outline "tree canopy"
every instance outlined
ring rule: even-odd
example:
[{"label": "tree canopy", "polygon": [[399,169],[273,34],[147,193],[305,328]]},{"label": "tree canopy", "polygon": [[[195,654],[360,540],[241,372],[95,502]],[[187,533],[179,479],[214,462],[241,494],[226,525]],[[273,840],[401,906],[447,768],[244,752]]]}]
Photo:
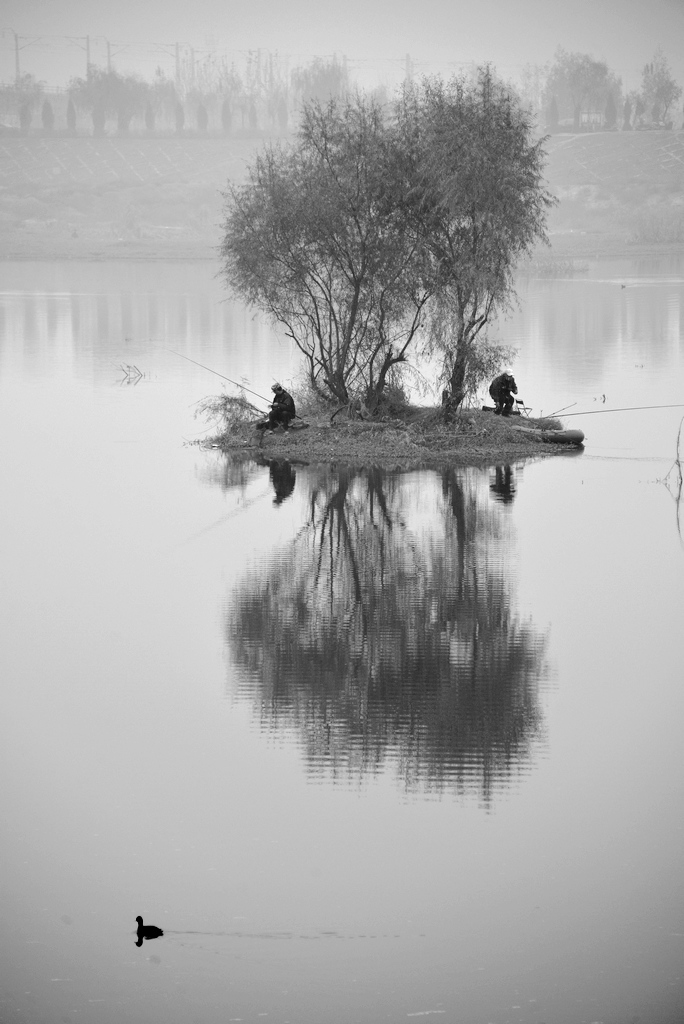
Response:
[{"label": "tree canopy", "polygon": [[117,127],[120,134],[127,134],[133,116],[144,108],[151,89],[147,83],[132,75],[122,75],[113,70],[105,71],[91,66],[87,79],[74,79],[70,84],[70,91],[76,105],[91,111],[99,129],[103,129],[107,117],[114,114],[117,118]]},{"label": "tree canopy", "polygon": [[569,110],[572,114],[574,131],[579,131],[581,115],[588,110],[598,112],[604,109],[609,95],[613,95],[613,101],[617,104],[620,98],[621,83],[611,71],[605,61],[596,60],[588,54],[566,51],[560,47],[556,53],[555,60],[549,71],[546,83],[546,96],[550,98],[555,97],[561,109]]},{"label": "tree canopy", "polygon": [[682,89],[675,81],[670,70],[669,64],[661,48],[656,51],[651,62],[644,67],[642,77],[642,96],[645,107],[654,122],[666,122],[674,105],[682,95]]},{"label": "tree canopy", "polygon": [[443,354],[444,376],[454,405],[459,405],[468,389],[468,372],[477,340],[496,313],[504,311],[513,294],[513,273],[518,262],[545,234],[546,212],[554,201],[543,183],[544,156],[543,141],[534,138],[530,114],[522,110],[510,90],[483,68],[475,85],[458,78],[445,85],[440,79],[424,82],[420,88],[406,90],[398,113],[403,138],[414,154],[414,206],[422,227],[422,242],[429,256],[432,300],[427,310],[428,347]]},{"label": "tree canopy", "polygon": [[401,204],[405,197],[398,165],[401,154],[394,131],[376,102],[359,97],[321,105],[314,102],[305,106],[298,145],[266,148],[251,168],[247,185],[229,188],[226,234],[222,249],[228,281],[248,301],[269,313],[293,339],[305,356],[310,384],[322,394],[345,403],[358,394],[369,398],[382,392],[390,367],[402,360],[418,326],[428,292],[415,268],[421,253],[414,223],[402,214]]},{"label": "tree canopy", "polygon": [[545,213],[552,200],[543,183],[544,150],[512,94],[484,67],[475,82],[430,80],[407,88],[389,108],[361,95],[305,105],[298,140],[289,146],[268,147],[255,159],[244,185],[230,186],[226,194],[226,224],[222,251],[226,281],[242,298],[271,315],[303,352],[311,385],[320,393],[344,402],[357,398],[376,404],[394,370],[403,364],[412,345],[441,353],[455,404],[463,400],[469,360],[482,329],[511,296],[514,265],[544,234]]}]

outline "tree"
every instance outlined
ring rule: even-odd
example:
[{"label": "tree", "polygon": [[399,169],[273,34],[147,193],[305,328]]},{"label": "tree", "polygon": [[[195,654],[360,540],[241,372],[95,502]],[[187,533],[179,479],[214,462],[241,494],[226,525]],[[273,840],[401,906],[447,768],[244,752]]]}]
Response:
[{"label": "tree", "polygon": [[541,120],[544,109],[544,98],[545,84],[549,71],[548,65],[542,65],[526,64],[522,69],[520,76],[519,94],[521,105]]},{"label": "tree", "polygon": [[266,312],[295,341],[305,357],[309,380],[315,391],[344,403],[360,397],[373,409],[417,342],[441,354],[454,408],[466,394],[477,339],[495,313],[504,309],[511,297],[514,265],[544,235],[545,213],[554,200],[542,185],[543,142],[533,140],[531,115],[522,111],[511,93],[485,67],[474,84],[463,79],[425,81],[420,87],[407,85],[389,115],[377,101],[360,97],[305,106],[298,143],[266,150],[256,159],[245,185],[228,187],[225,237],[222,248],[226,280],[241,297]]},{"label": "tree", "polygon": [[460,405],[468,389],[469,366],[478,339],[494,316],[507,308],[513,293],[513,272],[518,261],[545,237],[546,213],[555,201],[543,183],[545,156],[543,141],[534,136],[532,118],[520,108],[509,88],[496,80],[488,67],[481,68],[475,83],[459,78],[445,85],[440,79],[425,81],[419,89],[407,87],[398,113],[404,148],[414,161],[410,211],[421,222],[423,243],[429,255],[429,277],[432,296],[428,314],[428,350],[442,354],[443,378],[450,392],[447,414]]},{"label": "tree", "polygon": [[550,132],[557,132],[559,127],[559,114],[556,96],[553,95],[547,111],[547,127]]},{"label": "tree", "polygon": [[335,55],[332,59],[315,58],[313,62],[304,68],[298,68],[293,71],[291,78],[293,87],[302,104],[305,105],[314,101],[324,105],[333,100],[341,100],[350,90],[350,83],[346,61],[340,62]]},{"label": "tree", "polygon": [[103,134],[108,117],[116,116],[118,133],[124,135],[128,133],[133,116],[143,110],[149,93],[149,85],[133,75],[124,76],[115,71],[106,71],[91,67],[87,79],[74,79],[70,84],[71,95],[77,105],[91,112],[93,118],[94,132],[97,135]]},{"label": "tree", "polygon": [[604,124],[607,129],[611,129],[615,128],[617,121],[617,110],[614,98],[611,92],[609,93],[605,108],[604,117]]},{"label": "tree", "polygon": [[52,106],[47,98],[43,103],[41,111],[41,118],[44,131],[51,133],[54,129],[54,111]]},{"label": "tree", "polygon": [[74,134],[76,130],[76,108],[72,97],[70,95],[67,107],[66,118],[67,128],[70,134]]},{"label": "tree", "polygon": [[670,111],[682,94],[682,89],[676,82],[671,73],[668,62],[661,48],[658,48],[651,62],[643,68],[641,95],[645,109],[650,110],[653,122],[667,122]]},{"label": "tree", "polygon": [[288,106],[286,94],[281,94],[278,100],[276,111],[277,122],[280,131],[283,135],[287,132],[288,124]]},{"label": "tree", "polygon": [[427,257],[419,242],[420,224],[405,215],[407,190],[401,163],[405,160],[397,130],[388,123],[379,104],[359,96],[347,100],[305,105],[298,143],[266,148],[250,169],[247,184],[228,188],[226,230],[222,250],[226,280],[244,299],[267,312],[297,344],[305,359],[309,381],[316,392],[344,404],[358,396],[374,406],[382,393],[392,368],[402,362],[419,326],[429,292],[417,265]]},{"label": "tree", "polygon": [[229,97],[224,97],[221,108],[221,121],[223,130],[226,135],[230,134],[232,126],[232,106]]},{"label": "tree", "polygon": [[623,131],[631,130],[632,105],[629,96],[625,100],[623,110]]},{"label": "tree", "polygon": [[106,120],[106,109],[103,102],[96,102],[92,109],[93,133],[95,137],[101,137],[105,134]]},{"label": "tree", "polygon": [[185,115],[183,107],[180,101],[176,101],[174,112],[175,122],[175,129],[177,134],[182,134],[185,121]]},{"label": "tree", "polygon": [[[128,135],[132,118],[144,110],[149,92],[149,86],[143,81],[133,76],[117,76],[118,80],[115,84],[115,99],[117,122],[117,130],[120,135]],[[117,73],[111,72],[112,76]]]},{"label": "tree", "polygon": [[151,107],[154,117],[156,126],[159,118],[163,118],[168,122],[173,123],[175,118],[175,108],[178,101],[178,97],[174,83],[166,77],[161,69],[157,69],[154,80],[149,90],[147,100]]},{"label": "tree", "polygon": [[146,129],[151,134],[155,131],[155,113],[151,102],[148,98],[145,108],[145,112],[144,116]]},{"label": "tree", "polygon": [[208,114],[207,109],[204,103],[200,103],[197,108],[197,124],[198,130],[202,133],[206,133],[208,128]]},{"label": "tree", "polygon": [[19,120],[20,130],[24,133],[28,133],[32,119],[32,106],[29,100],[23,99],[19,106]]},{"label": "tree", "polygon": [[34,110],[43,95],[44,83],[40,82],[31,74],[24,74],[11,85],[0,85],[0,117],[4,114],[14,115],[18,113],[20,129],[24,132],[28,132],[32,121]]},{"label": "tree", "polygon": [[610,88],[618,82],[611,74],[606,63],[602,61],[597,61],[587,54],[566,52],[563,48],[558,48],[555,61],[550,70],[547,82],[547,95],[557,95],[560,106],[571,110],[573,118],[573,131],[579,131],[581,115],[589,105],[596,109],[603,109]]}]

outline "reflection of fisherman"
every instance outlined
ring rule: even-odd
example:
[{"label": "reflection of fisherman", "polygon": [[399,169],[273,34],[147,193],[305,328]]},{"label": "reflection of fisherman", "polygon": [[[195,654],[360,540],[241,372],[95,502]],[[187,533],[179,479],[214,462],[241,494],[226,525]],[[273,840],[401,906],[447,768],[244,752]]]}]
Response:
[{"label": "reflection of fisherman", "polygon": [[296,473],[289,461],[274,460],[269,463],[269,474],[275,492],[274,505],[279,505],[285,501],[292,493],[294,489],[296,480]]},{"label": "reflection of fisherman", "polygon": [[295,418],[296,412],[294,400],[290,394],[277,382],[271,389],[274,393],[274,399],[266,421],[257,424],[257,429],[265,430],[266,429],[274,430],[278,425],[282,426],[284,430],[288,429],[290,421]]},{"label": "reflection of fisherman", "polygon": [[516,490],[514,473],[510,465],[495,466],[494,478],[490,483],[490,490],[495,500],[500,501],[505,504],[511,503],[514,499]]},{"label": "reflection of fisherman", "polygon": [[489,389],[489,393],[495,403],[495,413],[505,416],[510,415],[514,402],[513,396],[518,391],[516,383],[512,375],[506,372],[496,377],[491,383]]}]

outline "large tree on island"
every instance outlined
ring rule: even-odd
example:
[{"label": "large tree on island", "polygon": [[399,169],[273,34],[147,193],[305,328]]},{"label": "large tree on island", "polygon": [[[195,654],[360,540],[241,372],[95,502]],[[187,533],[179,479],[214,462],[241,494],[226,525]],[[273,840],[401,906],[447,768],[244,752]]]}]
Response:
[{"label": "large tree on island", "polygon": [[531,122],[509,91],[484,67],[475,82],[430,80],[406,89],[389,110],[361,96],[305,106],[298,141],[291,146],[265,149],[250,169],[246,184],[228,188],[226,227],[222,250],[226,280],[235,292],[283,326],[305,355],[310,383],[321,393],[344,403],[358,397],[375,406],[393,369],[399,368],[416,342],[443,355],[453,406],[463,401],[469,369],[487,324],[511,299],[515,262],[544,236],[545,212],[553,200],[542,184],[543,147],[533,136]]}]

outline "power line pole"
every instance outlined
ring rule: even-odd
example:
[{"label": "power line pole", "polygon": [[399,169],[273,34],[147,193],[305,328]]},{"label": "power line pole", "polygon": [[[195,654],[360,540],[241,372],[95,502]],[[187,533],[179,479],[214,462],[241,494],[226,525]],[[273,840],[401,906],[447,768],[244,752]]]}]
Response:
[{"label": "power line pole", "polygon": [[125,44],[121,43],[117,44],[116,43],[112,44],[107,38],[105,40],[107,51],[107,74],[111,73],[112,69],[112,57],[121,53],[128,48],[129,44]]},{"label": "power line pole", "polygon": [[19,36],[12,30],[14,38],[15,60],[15,84],[18,86],[20,82],[21,75],[20,68],[20,58],[19,53],[20,49],[19,44]]},{"label": "power line pole", "polygon": [[[15,66],[15,84],[19,86],[21,78],[20,55],[20,50],[25,48],[37,42],[41,41],[42,37],[20,37],[14,30],[10,29],[14,38]],[[19,42],[23,39],[23,44]]]},{"label": "power line pole", "polygon": [[68,37],[67,35],[66,39],[85,51],[86,57],[86,81],[90,76],[90,36],[82,37]]}]

